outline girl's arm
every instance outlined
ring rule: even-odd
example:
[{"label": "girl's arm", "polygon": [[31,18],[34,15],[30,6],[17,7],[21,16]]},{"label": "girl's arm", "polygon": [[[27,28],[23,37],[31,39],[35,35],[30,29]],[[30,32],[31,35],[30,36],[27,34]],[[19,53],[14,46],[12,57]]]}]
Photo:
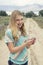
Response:
[{"label": "girl's arm", "polygon": [[12,42],[10,42],[8,43],[8,47],[11,53],[16,53],[21,51],[27,46],[28,46],[32,45],[33,41],[34,40],[29,40],[31,41],[25,42],[21,45],[16,47],[15,48]]},{"label": "girl's arm", "polygon": [[10,42],[9,44],[8,42],[8,47],[11,53],[16,53],[23,50],[25,48],[23,47],[27,47],[25,46],[28,44],[24,43],[22,45],[15,47],[14,46],[12,42]]},{"label": "girl's arm", "polygon": [[28,42],[23,42],[23,44],[19,46],[17,46],[15,47],[13,43],[14,41],[12,39],[12,34],[10,30],[9,29],[6,31],[5,38],[5,44],[6,42],[11,53],[15,53],[20,52],[27,46],[31,46],[29,45],[32,44],[33,40],[31,40]]}]

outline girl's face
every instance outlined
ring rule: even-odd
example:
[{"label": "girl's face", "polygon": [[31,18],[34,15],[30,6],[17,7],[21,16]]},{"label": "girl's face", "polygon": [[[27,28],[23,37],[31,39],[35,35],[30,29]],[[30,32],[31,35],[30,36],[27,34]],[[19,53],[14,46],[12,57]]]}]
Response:
[{"label": "girl's face", "polygon": [[23,23],[23,16],[19,15],[16,17],[16,25],[18,28],[22,28],[21,27]]}]

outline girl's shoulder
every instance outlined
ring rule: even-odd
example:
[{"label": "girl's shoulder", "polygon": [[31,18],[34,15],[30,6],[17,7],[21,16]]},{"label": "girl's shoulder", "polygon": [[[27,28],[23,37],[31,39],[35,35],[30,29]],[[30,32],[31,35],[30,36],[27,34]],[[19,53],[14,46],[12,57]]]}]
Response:
[{"label": "girl's shoulder", "polygon": [[5,33],[5,35],[10,36],[8,37],[12,37],[12,32],[10,28],[8,28]]},{"label": "girl's shoulder", "polygon": [[7,34],[11,33],[11,29],[9,27],[7,30],[6,28],[5,34]]}]

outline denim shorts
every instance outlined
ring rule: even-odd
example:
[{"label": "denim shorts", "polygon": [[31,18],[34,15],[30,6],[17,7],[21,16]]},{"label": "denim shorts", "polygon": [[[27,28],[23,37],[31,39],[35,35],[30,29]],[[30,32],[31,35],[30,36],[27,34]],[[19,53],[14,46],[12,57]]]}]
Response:
[{"label": "denim shorts", "polygon": [[8,61],[8,65],[28,65],[28,60],[26,63],[22,64],[16,64],[9,60]]}]

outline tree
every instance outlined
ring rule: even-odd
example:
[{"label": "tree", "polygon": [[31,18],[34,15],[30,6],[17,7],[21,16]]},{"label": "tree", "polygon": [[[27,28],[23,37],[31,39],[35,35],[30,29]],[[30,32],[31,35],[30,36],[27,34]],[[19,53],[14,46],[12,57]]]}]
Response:
[{"label": "tree", "polygon": [[0,11],[0,16],[7,16],[8,14],[4,11]]},{"label": "tree", "polygon": [[26,17],[33,17],[37,15],[33,13],[35,12],[31,11],[27,13],[26,12]]},{"label": "tree", "polygon": [[43,16],[43,10],[40,10],[39,12],[39,16]]}]

